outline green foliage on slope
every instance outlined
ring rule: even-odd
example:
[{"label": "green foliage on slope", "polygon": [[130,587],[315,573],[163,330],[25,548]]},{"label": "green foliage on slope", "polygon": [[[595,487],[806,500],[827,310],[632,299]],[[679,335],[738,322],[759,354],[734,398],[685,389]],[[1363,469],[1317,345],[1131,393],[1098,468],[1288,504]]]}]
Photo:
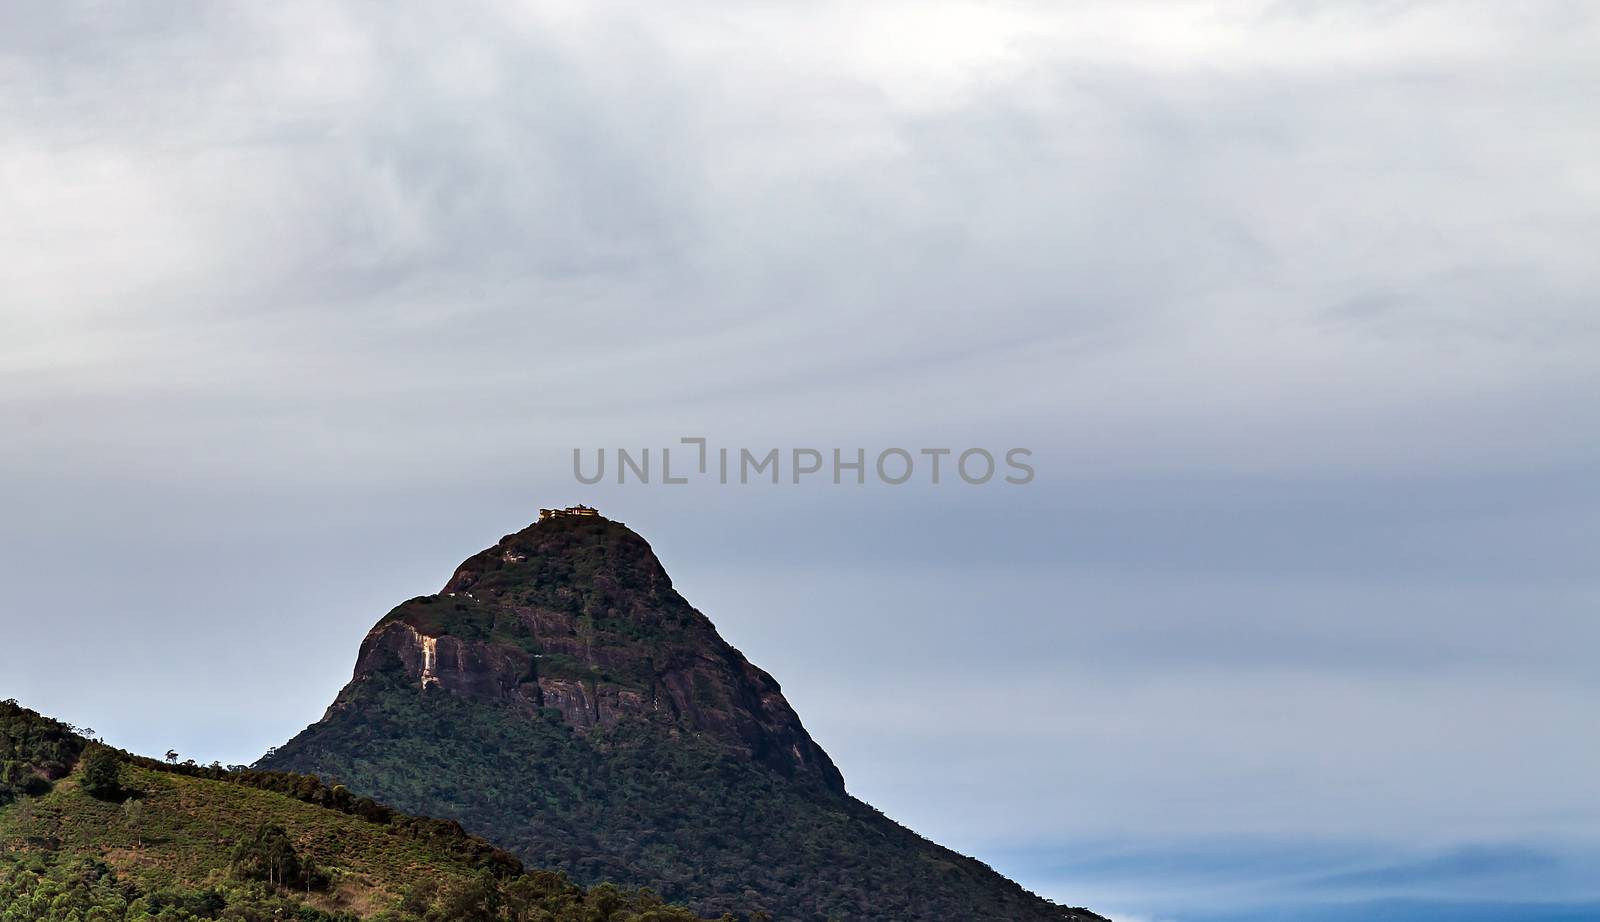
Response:
[{"label": "green foliage on slope", "polygon": [[0,807],[21,796],[41,794],[49,790],[52,782],[64,776],[77,761],[85,746],[85,740],[65,724],[44,719],[9,700],[0,703]]},{"label": "green foliage on slope", "polygon": [[[582,889],[557,871],[524,871],[521,861],[462,831],[456,823],[408,816],[312,778],[290,774],[165,765],[85,742],[68,727],[6,702],[0,704],[0,731],[9,760],[28,767],[28,777],[56,776],[48,789],[27,785],[34,794],[14,794],[0,810],[0,922],[71,922],[229,920],[440,922],[687,922],[698,917],[647,893],[604,886]],[[114,777],[116,796],[91,796],[84,786],[92,758],[106,781]]]},{"label": "green foliage on slope", "polygon": [[560,868],[582,881],[610,880],[654,888],[670,900],[686,902],[703,912],[766,910],[780,920],[1060,920],[1098,917],[1048,905],[980,863],[935,845],[894,823],[867,805],[817,785],[798,784],[693,736],[640,720],[626,721],[608,730],[577,734],[553,712],[531,715],[433,690],[422,692],[398,673],[366,676],[329,722],[316,725],[269,760],[270,764],[316,768],[356,790],[376,792],[401,807],[449,816],[540,865]]}]

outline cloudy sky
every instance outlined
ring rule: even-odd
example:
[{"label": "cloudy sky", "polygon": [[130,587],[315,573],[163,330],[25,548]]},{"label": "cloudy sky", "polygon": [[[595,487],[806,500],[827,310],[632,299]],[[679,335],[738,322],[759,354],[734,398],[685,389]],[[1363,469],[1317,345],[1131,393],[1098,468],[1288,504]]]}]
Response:
[{"label": "cloudy sky", "polygon": [[[248,763],[316,718],[348,676],[359,638],[395,602],[440,587],[457,562],[553,505],[588,500],[648,537],[681,588],[750,658],[773,672],[859,797],[1050,896],[1127,920],[1574,920],[1600,916],[1600,259],[1600,10],[1582,2],[876,3],[868,4],[358,4],[5,4],[0,17],[0,693],[145,751]],[[735,447],[1031,449],[1031,484],[577,484],[572,449],[665,447],[688,435]]]}]

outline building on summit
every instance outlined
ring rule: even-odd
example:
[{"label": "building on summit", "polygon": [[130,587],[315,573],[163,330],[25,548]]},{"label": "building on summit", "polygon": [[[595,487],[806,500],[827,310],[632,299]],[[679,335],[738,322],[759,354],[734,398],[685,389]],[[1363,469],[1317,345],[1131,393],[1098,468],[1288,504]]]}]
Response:
[{"label": "building on summit", "polygon": [[593,507],[580,504],[560,509],[540,508],[540,521],[567,516],[599,516],[598,510]]}]

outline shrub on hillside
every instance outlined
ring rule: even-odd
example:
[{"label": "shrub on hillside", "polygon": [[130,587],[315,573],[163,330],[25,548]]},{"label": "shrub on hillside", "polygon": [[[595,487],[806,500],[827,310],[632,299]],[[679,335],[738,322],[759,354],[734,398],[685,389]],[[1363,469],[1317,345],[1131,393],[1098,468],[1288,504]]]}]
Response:
[{"label": "shrub on hillside", "polygon": [[98,799],[119,801],[124,799],[125,793],[121,783],[121,761],[114,752],[103,747],[96,747],[85,757],[81,785],[85,792]]}]

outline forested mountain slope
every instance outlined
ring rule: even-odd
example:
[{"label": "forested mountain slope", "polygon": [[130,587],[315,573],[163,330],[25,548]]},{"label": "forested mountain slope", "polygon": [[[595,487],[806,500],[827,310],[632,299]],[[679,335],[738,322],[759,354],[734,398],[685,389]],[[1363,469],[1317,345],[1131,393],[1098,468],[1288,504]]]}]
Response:
[{"label": "forested mountain slope", "polygon": [[705,913],[761,909],[782,920],[1014,920],[1034,922],[1100,918],[1044,901],[981,863],[929,842],[846,793],[841,774],[783,697],[778,683],[722,640],[709,620],[679,595],[645,540],[621,524],[583,511],[551,515],[464,561],[439,593],[406,601],[380,620],[362,643],[354,676],[321,720],[257,763],[260,767],[314,773],[406,809],[454,819],[532,863],[562,868],[580,881],[612,880],[650,888]]}]

